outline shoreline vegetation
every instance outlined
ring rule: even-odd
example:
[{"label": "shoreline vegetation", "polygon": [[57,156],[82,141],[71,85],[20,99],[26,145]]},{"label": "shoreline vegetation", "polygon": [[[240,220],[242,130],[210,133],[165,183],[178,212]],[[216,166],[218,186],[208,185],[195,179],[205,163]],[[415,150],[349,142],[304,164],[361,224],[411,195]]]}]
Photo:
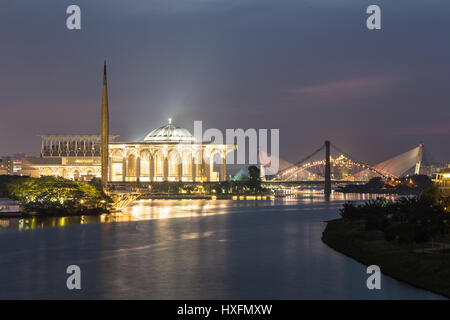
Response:
[{"label": "shoreline vegetation", "polygon": [[442,197],[437,187],[433,186],[424,190],[421,195],[411,198],[401,198],[391,202],[382,197],[357,206],[351,203],[346,203],[340,211],[341,218],[327,222],[322,239],[328,246],[366,265],[378,265],[383,273],[417,287],[431,291],[444,296],[450,299],[450,214],[447,210],[450,206],[450,197]]},{"label": "shoreline vegetation", "polygon": [[355,184],[349,184],[343,187],[338,187],[334,192],[349,193],[363,193],[386,194],[409,195],[419,195],[423,189],[427,188],[432,186],[432,182],[428,176],[424,175],[413,175],[413,176],[396,179],[392,179],[384,180],[379,177],[373,178],[366,183],[361,185]]},{"label": "shoreline vegetation", "polygon": [[19,176],[0,176],[0,197],[8,198],[17,202],[20,206],[20,214],[23,216],[61,216],[84,215],[98,215],[109,212],[109,207],[111,203],[111,199],[102,191],[99,181],[95,179],[88,183],[69,180],[59,177],[48,177],[34,178]]},{"label": "shoreline vegetation", "polygon": [[[267,197],[273,195],[272,191],[262,186],[262,180],[260,176],[260,169],[255,166],[249,166],[248,169],[249,174],[237,180],[232,180],[203,183],[160,181],[162,182],[152,182],[148,185],[148,189],[144,189],[144,195],[139,198],[143,199],[228,199],[235,197],[240,197],[244,196],[249,197]],[[121,191],[121,185],[117,186],[111,185],[110,192]]]}]

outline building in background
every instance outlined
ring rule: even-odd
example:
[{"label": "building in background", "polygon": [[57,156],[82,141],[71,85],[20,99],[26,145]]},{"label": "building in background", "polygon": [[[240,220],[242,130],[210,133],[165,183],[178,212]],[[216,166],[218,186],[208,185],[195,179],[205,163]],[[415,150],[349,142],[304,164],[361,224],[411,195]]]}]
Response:
[{"label": "building in background", "polygon": [[18,175],[21,173],[21,169],[22,159],[25,155],[24,153],[18,153],[11,156],[3,156],[0,160],[0,175]]},{"label": "building in background", "polygon": [[444,196],[450,196],[450,166],[449,169],[443,171],[436,174],[433,180],[436,185],[438,186],[441,192]]},{"label": "building in background", "polygon": [[6,175],[12,175],[13,173],[13,158],[9,156],[3,156],[1,160],[1,166],[2,170],[0,170],[0,173]]},{"label": "building in background", "polygon": [[445,164],[441,162],[442,163],[436,163],[422,164],[420,172],[420,174],[428,175],[429,176],[433,176],[434,174],[442,172],[447,170],[450,169],[450,164]]},{"label": "building in background", "polygon": [[[100,135],[43,135],[41,138],[41,153],[40,157],[23,157],[21,163],[21,175],[34,177],[49,176],[58,176],[79,181],[88,181],[96,177],[100,177]],[[112,141],[117,136],[111,136]]]},{"label": "building in background", "polygon": [[25,153],[17,153],[13,155],[13,174],[16,175],[20,175],[21,173],[22,158],[23,158],[26,156]]}]

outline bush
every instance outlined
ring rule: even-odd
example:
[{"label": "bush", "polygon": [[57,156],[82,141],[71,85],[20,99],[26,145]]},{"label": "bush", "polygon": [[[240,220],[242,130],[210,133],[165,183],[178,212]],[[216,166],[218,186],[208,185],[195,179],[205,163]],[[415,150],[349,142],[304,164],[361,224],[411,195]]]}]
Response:
[{"label": "bush", "polygon": [[392,241],[396,239],[401,243],[410,243],[414,241],[418,243],[427,241],[432,237],[439,235],[445,235],[449,233],[450,229],[448,221],[448,213],[446,213],[444,203],[445,198],[440,197],[438,202],[435,188],[428,188],[421,196],[415,197],[404,197],[400,198],[395,201],[389,201],[383,198],[369,201],[361,205],[356,206],[352,203],[345,203],[340,211],[341,216],[345,219],[356,220],[363,220],[366,231],[379,230],[384,232],[385,240]]},{"label": "bush", "polygon": [[391,242],[395,240],[397,236],[396,233],[395,227],[393,226],[388,226],[384,231],[384,237],[386,241]]},{"label": "bush", "polygon": [[340,209],[340,216],[341,214],[342,218],[351,219],[361,219],[362,217],[362,212],[358,209],[360,208],[355,207],[353,203],[349,202],[346,203],[345,202],[342,209]]},{"label": "bush", "polygon": [[430,234],[426,227],[424,226],[416,226],[414,230],[414,241],[417,243],[422,243],[427,242],[430,238]]},{"label": "bush", "polygon": [[409,244],[413,242],[414,238],[414,228],[412,225],[408,224],[401,224],[397,226],[398,243],[403,244]]},{"label": "bush", "polygon": [[381,228],[383,217],[379,215],[375,214],[370,214],[366,216],[365,221],[365,229],[366,231],[375,230],[381,230]]}]

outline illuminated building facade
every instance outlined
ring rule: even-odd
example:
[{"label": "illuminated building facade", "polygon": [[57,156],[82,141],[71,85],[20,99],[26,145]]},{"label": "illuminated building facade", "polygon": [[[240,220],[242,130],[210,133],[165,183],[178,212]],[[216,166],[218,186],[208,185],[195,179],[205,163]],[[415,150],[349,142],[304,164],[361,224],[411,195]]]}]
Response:
[{"label": "illuminated building facade", "polygon": [[[109,144],[109,181],[117,182],[122,181],[184,181],[189,182],[226,181],[226,155],[234,150],[234,145],[203,143],[198,143],[187,129],[174,126],[169,118],[169,124],[149,132],[142,142],[130,143],[113,142]],[[219,172],[214,171],[214,163],[218,163],[220,167]]]},{"label": "illuminated building facade", "polygon": [[[69,179],[83,181],[88,181],[95,177],[100,177],[100,136],[96,135],[43,135],[41,138],[41,153],[40,157],[26,157],[22,158],[22,166],[21,175],[25,175],[33,177],[50,176],[60,176]],[[116,135],[110,138],[115,139]]]},{"label": "illuminated building facade", "polygon": [[433,180],[440,190],[444,196],[450,196],[450,169],[447,170],[439,173],[436,173],[435,177]]},{"label": "illuminated building facade", "polygon": [[[109,154],[108,163],[108,181],[113,182],[140,181],[184,181],[188,182],[221,181],[226,180],[226,155],[234,149],[234,145],[203,143],[196,143],[194,138],[188,130],[174,126],[169,120],[169,124],[150,132],[142,142],[115,142],[117,136],[110,136],[108,150]],[[73,180],[86,181],[101,177],[101,135],[42,135],[41,157],[23,157],[22,162],[22,169],[21,174],[34,177],[49,176],[59,176]],[[219,167],[218,172],[214,171],[214,158]]]}]

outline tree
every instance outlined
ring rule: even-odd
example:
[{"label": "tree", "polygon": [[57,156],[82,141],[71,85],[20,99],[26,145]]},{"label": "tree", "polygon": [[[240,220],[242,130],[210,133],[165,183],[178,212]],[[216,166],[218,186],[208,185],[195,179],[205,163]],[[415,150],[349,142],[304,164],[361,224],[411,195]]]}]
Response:
[{"label": "tree", "polygon": [[249,188],[255,192],[256,193],[261,190],[261,183],[260,170],[258,167],[254,166],[250,166],[248,167],[249,177],[248,184]]},{"label": "tree", "polygon": [[68,180],[60,177],[44,177],[40,178],[28,178],[12,181],[7,187],[9,195],[12,199],[17,200],[25,212],[50,215],[69,214],[73,214],[85,212],[100,212],[105,210],[106,203],[110,200],[102,191],[87,183]]},{"label": "tree", "polygon": [[437,185],[432,185],[432,186],[425,188],[422,192],[420,196],[421,199],[425,201],[427,201],[434,205],[439,205],[441,196],[439,188]]}]

